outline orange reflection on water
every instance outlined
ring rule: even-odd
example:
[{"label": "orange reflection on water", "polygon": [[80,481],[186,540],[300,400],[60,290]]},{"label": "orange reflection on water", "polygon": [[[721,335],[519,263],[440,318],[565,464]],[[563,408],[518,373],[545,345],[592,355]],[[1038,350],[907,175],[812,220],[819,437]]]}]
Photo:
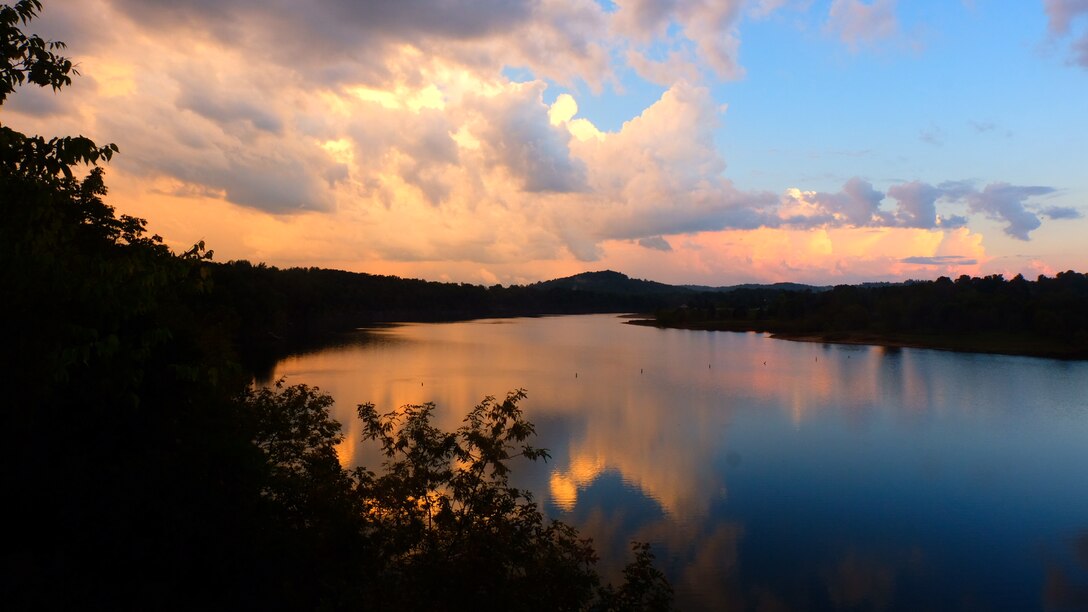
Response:
[{"label": "orange reflection on water", "polygon": [[[404,325],[360,336],[357,343],[287,359],[277,365],[274,376],[316,385],[337,398],[334,415],[344,426],[345,441],[337,447],[342,464],[377,467],[382,460],[371,444],[360,444],[361,428],[355,413],[356,404],[372,401],[382,413],[406,404],[436,403],[435,425],[449,431],[461,426],[465,413],[487,395],[502,397],[515,388],[527,388],[529,397],[522,405],[530,421],[550,425],[552,437],[537,444],[552,448],[553,460],[533,490],[565,511],[576,507],[579,492],[611,469],[673,516],[703,516],[712,501],[723,497],[727,486],[714,462],[729,451],[729,429],[735,417],[753,412],[776,414],[798,430],[816,416],[832,415],[859,429],[872,427],[882,419],[915,420],[929,416],[936,406],[956,400],[947,377],[934,376],[927,361],[906,350],[779,341],[764,334],[663,330],[623,325],[611,315]],[[986,409],[980,397],[993,391],[979,384],[967,409]]]},{"label": "orange reflection on water", "polygon": [[[341,463],[378,469],[382,459],[372,444],[360,443],[361,428],[355,413],[356,403],[373,402],[381,413],[405,404],[436,403],[435,426],[455,430],[469,409],[487,395],[502,397],[512,389],[527,388],[529,398],[520,405],[541,436],[531,444],[552,449],[548,464],[511,464],[516,486],[535,492],[544,507],[591,536],[601,557],[623,566],[632,540],[664,544],[679,597],[707,609],[798,608],[805,602],[769,585],[744,585],[738,569],[741,549],[765,546],[765,541],[741,547],[742,539],[765,534],[770,523],[791,530],[806,518],[804,504],[823,504],[841,494],[857,472],[871,476],[893,461],[907,486],[922,473],[924,507],[907,508],[892,518],[930,513],[933,487],[970,493],[984,438],[973,435],[994,416],[995,429],[1012,413],[1019,428],[1025,406],[1066,411],[1058,416],[1071,426],[1083,427],[1069,398],[1088,398],[1088,375],[1074,364],[981,356],[949,356],[935,352],[775,340],[764,334],[665,330],[624,325],[611,315],[401,326],[359,337],[356,343],[281,361],[274,375],[319,386],[336,397],[335,415],[344,425],[345,441],[337,447]],[[894,600],[897,580],[920,573],[913,542],[904,542],[898,552],[863,548],[828,552],[819,576],[827,597],[844,606],[880,606]],[[875,500],[912,499],[882,478],[858,478],[856,482],[877,492]],[[857,494],[827,522],[849,514],[866,497]],[[743,513],[757,497],[758,520]],[[857,541],[875,541],[862,526]],[[1008,448],[1024,451],[1021,435]],[[790,544],[770,542],[788,556]],[[866,511],[885,512],[878,502]]]}]

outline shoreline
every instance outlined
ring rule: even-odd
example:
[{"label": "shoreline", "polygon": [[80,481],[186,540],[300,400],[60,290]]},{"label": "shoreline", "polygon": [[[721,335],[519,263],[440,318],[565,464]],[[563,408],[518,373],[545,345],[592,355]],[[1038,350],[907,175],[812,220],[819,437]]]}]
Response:
[{"label": "shoreline", "polygon": [[932,334],[884,334],[877,332],[794,332],[775,330],[773,326],[745,325],[716,321],[702,324],[674,325],[663,324],[653,319],[631,319],[623,323],[665,329],[684,329],[696,331],[721,331],[739,333],[765,333],[774,339],[800,342],[887,347],[885,348],[913,348],[965,353],[1006,355],[1075,361],[1088,360],[1088,354],[1056,345],[1038,337],[986,334],[956,336]]}]

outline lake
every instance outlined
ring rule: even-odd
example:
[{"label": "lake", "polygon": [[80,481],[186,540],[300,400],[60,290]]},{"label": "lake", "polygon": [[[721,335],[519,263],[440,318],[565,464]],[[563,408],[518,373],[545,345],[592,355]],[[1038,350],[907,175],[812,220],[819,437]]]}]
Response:
[{"label": "lake", "polygon": [[355,405],[372,401],[382,413],[405,404],[437,403],[438,425],[451,431],[482,397],[525,387],[529,397],[521,404],[540,434],[534,444],[551,450],[549,463],[514,463],[515,485],[529,487],[547,515],[566,521],[593,538],[609,576],[625,563],[631,540],[650,542],[682,609],[787,610],[1035,610],[1088,609],[1088,363],[1005,356],[783,341],[762,334],[674,330],[628,325],[612,314],[403,325],[357,332],[322,350],[285,358],[275,365],[273,377],[318,386],[336,399],[335,413],[347,436],[339,451],[344,465],[380,466],[377,450],[361,444]]}]

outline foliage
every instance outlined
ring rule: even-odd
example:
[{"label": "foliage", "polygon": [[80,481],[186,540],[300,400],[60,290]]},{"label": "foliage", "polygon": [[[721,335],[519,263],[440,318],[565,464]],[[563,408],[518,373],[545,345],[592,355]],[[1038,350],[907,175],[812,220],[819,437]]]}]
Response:
[{"label": "foliage", "polygon": [[[13,5],[0,5],[0,105],[21,85],[25,83],[51,88],[55,91],[71,84],[71,73],[77,73],[70,60],[55,53],[65,48],[64,42],[44,41],[38,35],[26,35],[20,27],[28,24],[42,8],[39,0],[21,0]],[[119,149],[113,144],[100,147],[86,137],[55,137],[47,140],[39,136],[27,136],[0,124],[0,170],[7,174],[20,174],[26,176],[53,176],[61,174],[70,179],[73,175],[71,166],[83,163],[94,164],[100,160],[108,162]]]},{"label": "foliage", "polygon": [[[464,609],[481,605],[513,610],[662,610],[671,607],[672,589],[654,563],[647,544],[635,544],[635,558],[624,570],[624,584],[601,586],[592,545],[567,524],[546,520],[528,492],[509,486],[511,460],[547,458],[547,452],[526,442],[536,431],[517,404],[526,396],[523,390],[513,391],[501,402],[489,396],[473,409],[455,432],[445,432],[432,425],[435,404],[409,405],[382,415],[370,403],[358,406],[364,440],[378,443],[385,458],[380,474],[363,468],[341,470],[334,449],[342,440],[339,425],[328,416],[331,398],[303,385],[286,387],[280,382],[273,388],[246,392],[244,402],[258,426],[253,439],[266,460],[268,481],[261,494],[269,508],[262,516],[275,516],[311,547],[293,554],[305,554],[306,566],[294,569],[290,576],[311,576],[311,585],[322,585],[309,596],[331,607],[354,607],[363,601],[379,609]],[[312,576],[315,562],[322,571]]]},{"label": "foliage", "polygon": [[[598,589],[592,549],[570,526],[545,522],[528,494],[507,486],[507,461],[517,456],[544,457],[543,452],[521,444],[534,432],[517,407],[520,392],[500,404],[487,399],[454,435],[430,427],[430,408],[410,407],[398,428],[384,428],[389,420],[364,411],[372,439],[389,441],[396,456],[383,475],[342,469],[336,453],[341,426],[328,416],[332,399],[305,385],[252,389],[235,358],[240,324],[251,308],[229,274],[219,275],[202,243],[177,256],[137,218],[119,214],[108,204],[100,161],[109,161],[116,146],[98,147],[85,138],[32,138],[0,125],[0,281],[6,290],[1,369],[10,385],[0,420],[0,481],[8,509],[0,597],[8,609],[200,609],[205,608],[354,609],[380,602],[417,608],[458,608],[469,603],[501,602],[512,609],[610,607],[628,587]],[[34,0],[0,7],[0,105],[23,83],[60,88],[70,84],[71,62],[55,53],[65,47],[21,32],[42,7]],[[647,583],[655,593],[668,593],[664,579]],[[74,177],[81,163],[91,166],[84,179]]]},{"label": "foliage", "polygon": [[658,310],[657,321],[664,325],[717,327],[729,329],[758,329],[783,333],[812,334],[860,333],[929,335],[945,338],[994,336],[1018,339],[1029,352],[1069,357],[1088,357],[1088,276],[1068,270],[1053,277],[1040,276],[1033,282],[1018,276],[1008,281],[1000,275],[974,278],[964,275],[954,281],[946,277],[931,281],[914,281],[895,285],[873,286],[838,286],[829,291],[786,291],[767,289],[743,289],[721,294],[704,294],[683,308]]},{"label": "foliage", "polygon": [[590,544],[562,522],[546,522],[528,492],[508,486],[509,460],[516,457],[545,458],[546,452],[523,443],[535,430],[524,418],[517,403],[526,396],[519,389],[499,403],[490,396],[472,410],[456,433],[441,432],[430,423],[434,404],[406,406],[381,416],[370,403],[358,407],[365,438],[379,442],[386,458],[381,476],[362,469],[356,471],[359,490],[376,533],[382,533],[382,557],[390,561],[383,570],[377,601],[420,608],[436,604],[457,610],[485,600],[500,609],[579,609],[591,596],[598,579],[593,569],[596,557]]},{"label": "foliage", "polygon": [[74,70],[71,61],[53,52],[65,48],[63,42],[47,42],[35,35],[25,35],[19,25],[27,25],[41,9],[40,0],[21,0],[12,6],[0,6],[0,52],[3,58],[0,68],[0,105],[20,85],[27,82],[43,86],[51,86],[55,91],[71,83],[70,73]]},{"label": "foliage", "polygon": [[315,268],[282,269],[243,261],[215,265],[215,278],[220,279],[213,299],[225,318],[231,319],[239,334],[237,340],[242,346],[271,348],[300,341],[317,335],[353,329],[370,322],[451,320],[494,316],[649,311],[660,307],[680,304],[691,291],[675,287],[668,291],[656,284],[634,280],[584,283],[555,281],[522,286],[482,286],[459,283],[445,283]]}]

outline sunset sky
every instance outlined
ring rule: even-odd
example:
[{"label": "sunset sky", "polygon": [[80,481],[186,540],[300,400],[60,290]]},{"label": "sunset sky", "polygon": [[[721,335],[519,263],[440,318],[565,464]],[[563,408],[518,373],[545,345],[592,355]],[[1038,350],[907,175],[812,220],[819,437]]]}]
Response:
[{"label": "sunset sky", "polygon": [[108,169],[109,201],[123,213],[140,216],[177,251],[203,239],[219,261],[246,259],[282,266],[315,266],[471,283],[523,283],[604,268],[668,283],[726,284],[789,281],[825,284],[998,273],[1033,277],[1088,266],[1088,0],[533,0],[45,0],[44,13],[28,29],[65,43],[82,76],[61,93],[23,87],[1,110],[4,125],[45,136],[80,133],[121,147]]}]

